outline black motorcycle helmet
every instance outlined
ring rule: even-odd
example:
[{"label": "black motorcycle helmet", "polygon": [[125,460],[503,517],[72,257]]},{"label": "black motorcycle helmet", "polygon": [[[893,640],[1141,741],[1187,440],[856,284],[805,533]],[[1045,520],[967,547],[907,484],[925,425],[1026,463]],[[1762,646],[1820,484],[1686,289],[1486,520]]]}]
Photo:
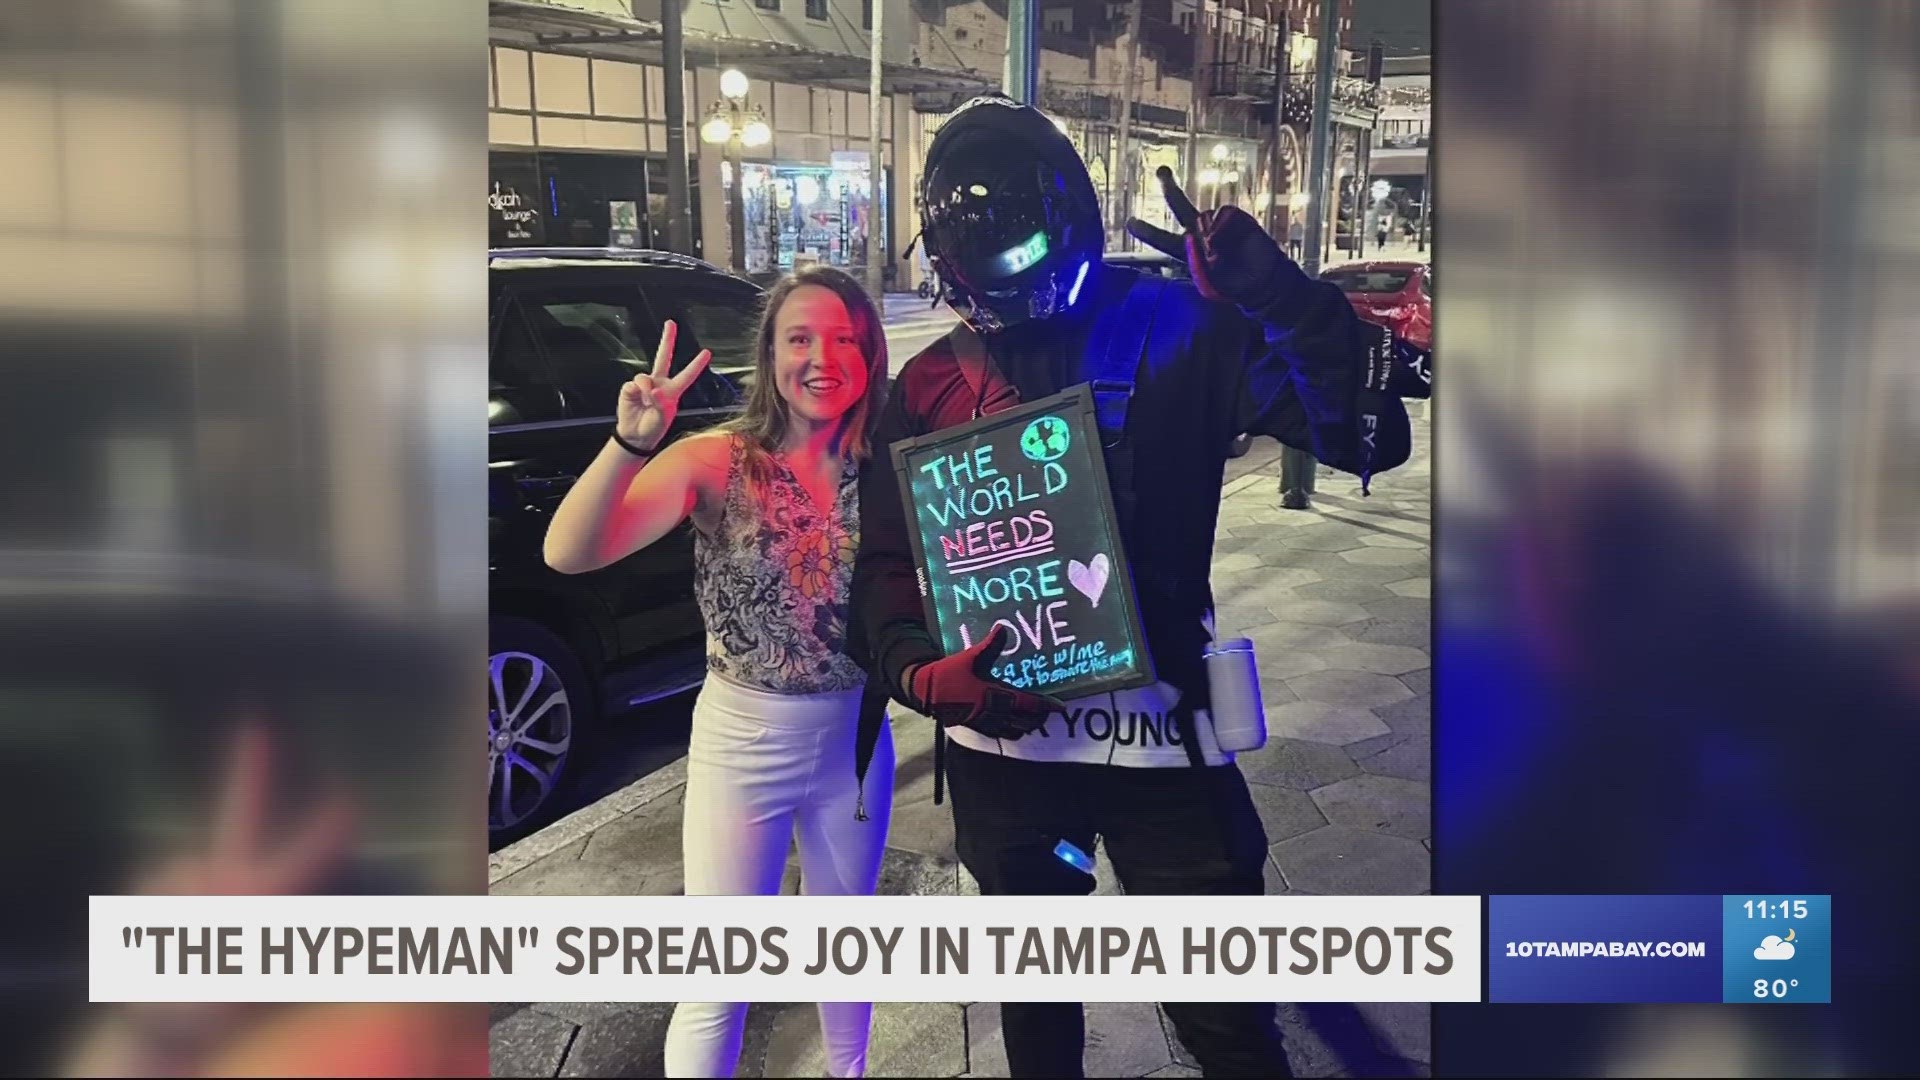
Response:
[{"label": "black motorcycle helmet", "polygon": [[1104,251],[1104,233],[1096,194],[1087,170],[1069,141],[1042,112],[997,93],[966,101],[937,131],[927,152],[920,191],[922,238],[930,263],[941,282],[942,297],[978,332],[994,333],[1029,320],[1051,318],[1077,302],[1082,286]]}]

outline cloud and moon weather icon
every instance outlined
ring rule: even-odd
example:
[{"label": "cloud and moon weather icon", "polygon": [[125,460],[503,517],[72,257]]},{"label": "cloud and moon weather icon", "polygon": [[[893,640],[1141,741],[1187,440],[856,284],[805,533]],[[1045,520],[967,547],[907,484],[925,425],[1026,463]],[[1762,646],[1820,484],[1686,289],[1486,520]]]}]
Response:
[{"label": "cloud and moon weather icon", "polygon": [[1756,960],[1788,960],[1794,957],[1796,950],[1794,945],[1795,931],[1790,929],[1788,934],[1784,939],[1776,935],[1767,935],[1753,953]]}]

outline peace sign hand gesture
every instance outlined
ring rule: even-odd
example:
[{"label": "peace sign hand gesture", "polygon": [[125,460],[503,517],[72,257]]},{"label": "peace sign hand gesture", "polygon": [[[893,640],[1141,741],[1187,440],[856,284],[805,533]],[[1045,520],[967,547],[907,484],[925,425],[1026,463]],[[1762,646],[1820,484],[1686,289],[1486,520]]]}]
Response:
[{"label": "peace sign hand gesture", "polygon": [[1230,301],[1246,309],[1263,306],[1277,281],[1276,272],[1293,264],[1273,238],[1266,233],[1252,217],[1232,205],[1201,213],[1176,183],[1170,169],[1162,165],[1156,172],[1172,215],[1185,231],[1184,235],[1172,233],[1135,218],[1128,222],[1128,232],[1147,245],[1187,263],[1198,290],[1209,299]]},{"label": "peace sign hand gesture", "polygon": [[677,324],[667,319],[663,328],[652,371],[637,375],[621,388],[616,413],[616,432],[622,440],[650,451],[655,449],[670,428],[677,413],[680,398],[705,369],[712,358],[709,350],[703,350],[677,374],[669,374],[677,333]]}]

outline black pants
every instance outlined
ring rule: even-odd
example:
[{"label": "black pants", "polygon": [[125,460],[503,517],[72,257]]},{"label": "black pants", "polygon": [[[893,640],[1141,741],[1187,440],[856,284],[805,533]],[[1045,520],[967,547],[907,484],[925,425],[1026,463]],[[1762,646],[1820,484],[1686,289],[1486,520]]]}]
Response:
[{"label": "black pants", "polygon": [[[1265,832],[1243,778],[1235,766],[1151,768],[1029,762],[976,751],[954,744],[947,759],[959,857],[987,895],[1087,895],[1094,889],[1093,878],[1058,859],[1053,848],[1064,838],[1091,855],[1099,836],[1123,889],[1134,895],[1260,895],[1264,892]],[[1290,1076],[1272,1003],[1167,1003],[1162,1005],[1182,1042],[1209,1078]],[[1071,1003],[1002,1003],[1002,1029],[1012,1077],[1083,1077],[1084,1007]]]},{"label": "black pants", "polygon": [[1283,446],[1281,454],[1281,468],[1280,491],[1282,495],[1296,495],[1302,499],[1309,499],[1315,492],[1318,463],[1311,452]]}]

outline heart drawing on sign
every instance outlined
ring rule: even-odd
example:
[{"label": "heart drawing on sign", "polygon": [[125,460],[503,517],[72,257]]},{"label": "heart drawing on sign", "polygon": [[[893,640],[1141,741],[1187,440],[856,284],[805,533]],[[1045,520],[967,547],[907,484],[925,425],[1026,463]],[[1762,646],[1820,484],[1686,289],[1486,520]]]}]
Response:
[{"label": "heart drawing on sign", "polygon": [[1106,553],[1097,553],[1086,565],[1077,560],[1069,560],[1068,576],[1070,584],[1089,598],[1096,608],[1109,579],[1110,564]]}]

